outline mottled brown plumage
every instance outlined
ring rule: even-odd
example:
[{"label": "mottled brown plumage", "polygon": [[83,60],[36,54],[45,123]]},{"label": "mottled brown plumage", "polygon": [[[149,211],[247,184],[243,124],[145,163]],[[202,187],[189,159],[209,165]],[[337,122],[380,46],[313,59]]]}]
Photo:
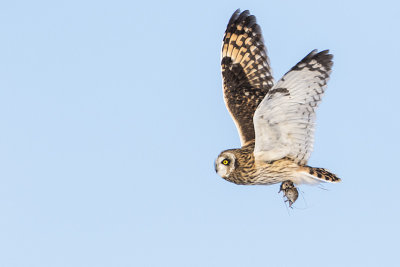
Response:
[{"label": "mottled brown plumage", "polygon": [[270,70],[269,61],[260,28],[256,22],[256,18],[245,11],[241,13],[237,10],[232,16],[229,22],[223,39],[222,56],[221,62],[224,90],[224,97],[226,105],[232,116],[238,129],[242,144],[243,145],[248,142],[254,140],[255,136],[254,134],[253,117],[255,110],[264,98],[269,89],[273,86],[273,79]]},{"label": "mottled brown plumage", "polygon": [[221,64],[222,68],[224,100],[228,110],[231,114],[238,130],[241,141],[242,147],[237,149],[231,149],[221,152],[215,163],[216,172],[227,181],[242,185],[267,185],[283,182],[281,188],[291,207],[298,197],[298,191],[294,185],[305,183],[334,182],[341,181],[337,176],[322,168],[314,168],[306,165],[312,150],[315,115],[315,111],[320,101],[326,87],[332,65],[332,55],[326,50],[318,53],[315,49],[297,64],[275,85],[271,73],[269,61],[260,28],[255,19],[247,10],[241,13],[238,9],[232,16],[228,24],[223,40]]},{"label": "mottled brown plumage", "polygon": [[235,170],[230,175],[221,177],[226,180],[241,185],[265,185],[278,183],[284,181],[290,176],[292,172],[296,171],[299,167],[293,160],[286,158],[271,162],[256,162],[254,156],[254,140],[239,149],[231,149],[223,151],[218,158],[227,158],[227,154],[234,154],[234,164]]}]

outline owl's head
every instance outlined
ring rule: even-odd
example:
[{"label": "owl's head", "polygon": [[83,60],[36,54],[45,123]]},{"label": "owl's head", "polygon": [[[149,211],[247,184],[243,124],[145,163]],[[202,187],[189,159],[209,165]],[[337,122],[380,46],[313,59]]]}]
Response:
[{"label": "owl's head", "polygon": [[234,154],[234,153],[227,151],[222,151],[218,157],[215,162],[215,170],[222,178],[226,178],[235,170],[236,158]]}]

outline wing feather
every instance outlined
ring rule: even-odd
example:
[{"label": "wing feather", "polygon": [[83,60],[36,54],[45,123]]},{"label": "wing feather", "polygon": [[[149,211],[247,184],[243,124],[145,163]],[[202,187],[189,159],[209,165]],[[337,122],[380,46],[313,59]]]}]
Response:
[{"label": "wing feather", "polygon": [[269,62],[260,27],[257,23],[255,17],[251,15],[248,10],[241,12],[237,10],[230,19],[223,39],[221,63],[222,67],[223,85],[224,98],[226,106],[234,121],[239,133],[242,145],[255,139],[253,116],[256,109],[268,91],[273,85],[273,79],[271,73]]},{"label": "wing feather", "polygon": [[319,103],[326,88],[333,63],[332,60],[333,56],[326,50],[318,53],[314,50],[288,72],[283,77],[267,94],[257,109],[254,115],[255,135],[255,149],[254,153],[257,160],[264,161],[270,161],[279,159],[285,157],[291,158],[300,164],[305,165],[313,149],[315,116],[315,111]]}]

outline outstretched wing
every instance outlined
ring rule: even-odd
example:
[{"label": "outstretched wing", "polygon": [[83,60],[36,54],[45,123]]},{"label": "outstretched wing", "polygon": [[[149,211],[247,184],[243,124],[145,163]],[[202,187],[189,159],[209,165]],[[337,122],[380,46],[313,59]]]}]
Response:
[{"label": "outstretched wing", "polygon": [[292,158],[296,162],[302,165],[306,163],[312,151],[314,138],[315,111],[325,90],[333,62],[332,61],[333,56],[326,50],[318,53],[314,50],[303,59],[287,73],[283,77],[268,93],[254,114],[255,134],[256,137],[254,154],[257,161],[271,161],[286,157]]},{"label": "outstretched wing", "polygon": [[223,41],[221,62],[222,68],[224,98],[227,108],[232,116],[238,130],[240,137],[242,146],[255,138],[253,119],[254,112],[265,96],[268,91],[273,85],[273,80],[270,69],[269,62],[264,44],[260,27],[256,22],[255,16],[251,15],[247,10],[241,13],[238,9],[232,16],[227,26]]}]

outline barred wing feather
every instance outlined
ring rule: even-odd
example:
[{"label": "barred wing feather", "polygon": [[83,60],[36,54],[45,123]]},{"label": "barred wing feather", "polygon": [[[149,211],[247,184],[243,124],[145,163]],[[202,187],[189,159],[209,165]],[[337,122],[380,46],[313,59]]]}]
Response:
[{"label": "barred wing feather", "polygon": [[242,145],[254,140],[255,136],[253,118],[255,110],[264,98],[269,89],[273,86],[273,79],[271,73],[269,62],[260,27],[257,23],[255,16],[251,15],[247,10],[241,13],[238,9],[232,16],[227,26],[223,41],[221,62],[223,82],[224,101],[235,123],[239,133]]}]

